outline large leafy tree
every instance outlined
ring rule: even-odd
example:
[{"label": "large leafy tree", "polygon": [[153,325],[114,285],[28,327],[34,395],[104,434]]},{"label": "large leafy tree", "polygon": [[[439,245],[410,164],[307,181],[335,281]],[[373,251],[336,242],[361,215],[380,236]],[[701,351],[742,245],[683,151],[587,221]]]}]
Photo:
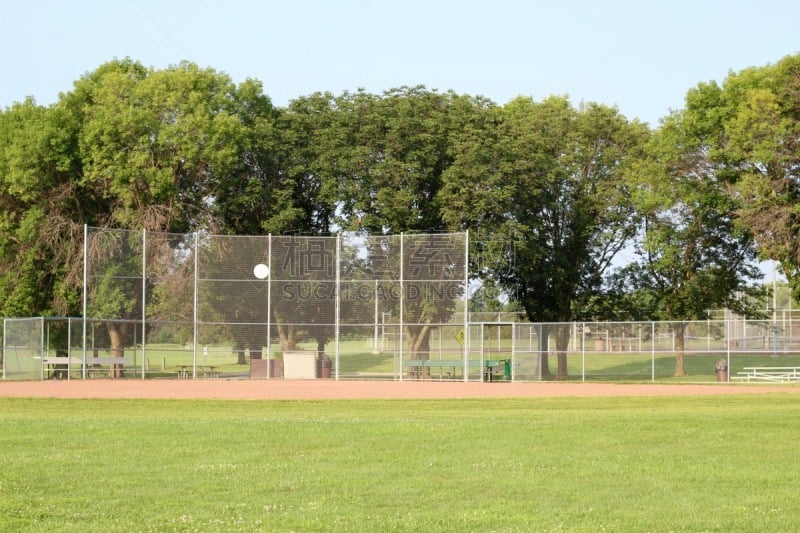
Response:
[{"label": "large leafy tree", "polygon": [[294,217],[280,218],[293,209],[295,186],[287,182],[282,159],[285,152],[291,153],[291,148],[286,147],[281,136],[280,111],[273,107],[271,100],[263,93],[261,84],[254,80],[245,80],[229,97],[233,99],[232,110],[238,122],[237,144],[232,146],[237,152],[232,167],[225,172],[216,172],[214,181],[209,184],[207,204],[212,209],[213,217],[208,229],[219,234],[258,235],[269,233],[277,233],[299,228],[300,221]]},{"label": "large leafy tree", "polygon": [[632,288],[640,294],[650,294],[651,318],[672,321],[676,353],[675,376],[686,375],[683,358],[686,321],[708,319],[708,309],[726,308],[751,316],[755,311],[752,305],[761,291],[755,282],[762,276],[755,262],[756,254],[752,234],[736,222],[737,202],[732,198],[711,159],[707,138],[702,129],[698,130],[688,114],[677,112],[666,118],[647,149],[649,157],[636,167],[631,188],[642,219],[641,243],[637,248],[637,260],[626,269]]},{"label": "large leafy tree", "polygon": [[481,99],[427,90],[423,86],[390,90],[381,96],[365,93],[345,94],[335,101],[336,108],[341,111],[339,141],[341,152],[336,158],[340,181],[341,210],[345,217],[343,224],[350,230],[364,230],[372,234],[398,234],[404,232],[433,232],[447,229],[442,214],[442,196],[443,174],[452,163],[451,143],[454,135],[486,102]]},{"label": "large leafy tree", "polygon": [[[458,157],[446,175],[444,214],[453,227],[476,229],[478,241],[508,242],[514,245],[502,248],[498,257],[483,264],[483,272],[521,304],[530,320],[536,322],[563,323],[582,318],[584,303],[599,287],[602,274],[635,231],[634,214],[623,176],[626,161],[637,156],[648,133],[644,124],[627,121],[616,109],[596,104],[586,104],[576,109],[564,97],[552,97],[538,103],[526,98],[516,99],[502,108],[489,109],[489,117],[478,123],[478,129],[466,129],[457,148]],[[556,326],[554,330],[558,362],[558,378],[567,378],[567,357],[568,329]],[[546,346],[551,331],[542,330],[542,374],[549,374]],[[486,260],[493,253],[480,255]]]},{"label": "large leafy tree", "polygon": [[[73,314],[80,304],[80,247],[76,245],[82,234],[82,227],[74,220],[92,203],[85,200],[76,179],[76,166],[71,155],[74,147],[73,128],[65,114],[56,109],[45,108],[28,99],[0,113],[0,312],[5,316],[57,315],[62,316]],[[58,345],[66,345],[67,330],[57,326],[51,329],[51,340]]]},{"label": "large leafy tree", "polygon": [[[339,113],[334,104],[334,97],[328,93],[319,93],[296,99],[282,112],[277,123],[279,168],[278,180],[270,194],[275,207],[261,220],[262,228],[271,233],[301,235],[313,238],[331,236],[336,232],[335,217],[338,200],[338,182],[335,169],[337,155],[341,152],[342,146],[337,140]],[[282,272],[275,270],[279,277],[293,280],[294,290],[287,286],[274,286],[272,309],[281,345],[285,349],[293,349],[296,343],[308,337],[316,340],[318,353],[323,353],[326,344],[334,334],[334,302],[299,296],[313,294],[332,298],[335,294],[329,269],[310,272]],[[313,250],[301,252],[314,255],[314,264],[334,265],[336,255],[332,239],[311,240]],[[297,242],[287,242],[281,238],[281,247],[273,256],[273,260],[296,249]],[[302,274],[303,281],[296,280],[297,274]],[[299,282],[305,289],[297,290]]]},{"label": "large leafy tree", "polygon": [[[333,107],[339,112],[334,132],[330,136],[328,145],[336,149],[328,154],[338,180],[340,225],[346,229],[374,236],[390,234],[439,232],[447,228],[442,212],[442,204],[448,200],[442,196],[443,175],[454,159],[450,150],[453,135],[486,104],[485,100],[428,90],[423,87],[403,87],[378,95],[361,92],[353,94],[347,93],[334,100]],[[463,254],[450,254],[451,242],[441,242],[441,249],[425,248],[440,242],[435,237],[427,240],[410,237],[405,242],[404,264],[385,265],[386,258],[401,257],[399,239],[368,239],[368,269],[397,276],[399,272],[411,273],[419,270],[417,250],[427,249],[430,254],[441,254],[431,258],[425,280],[416,282],[452,287],[455,282],[461,292],[465,290],[464,283],[455,272],[464,269]],[[420,359],[428,358],[430,336],[437,323],[446,322],[455,310],[455,299],[406,298],[403,303],[405,334],[410,357]],[[449,290],[448,294],[455,296],[457,291]],[[398,309],[393,309],[394,316],[398,316]]]},{"label": "large leafy tree", "polygon": [[341,157],[347,146],[341,139],[342,131],[338,124],[342,119],[343,112],[337,108],[335,98],[329,93],[318,93],[293,100],[281,114],[276,125],[279,180],[272,194],[275,206],[262,221],[262,229],[275,233],[291,232],[296,234],[331,235],[337,230],[336,209],[341,202],[337,172]]},{"label": "large leafy tree", "polygon": [[75,153],[74,125],[66,114],[58,108],[44,108],[30,99],[8,109],[0,115],[0,202],[2,209],[0,216],[0,299],[4,316],[27,316],[37,314],[67,315],[75,311],[80,301],[79,288],[81,252],[77,243],[82,235],[81,225],[77,221],[94,203],[86,197],[78,179],[80,175]]},{"label": "large leafy tree", "polygon": [[737,214],[743,224],[754,233],[762,258],[778,260],[796,295],[800,295],[800,247],[797,236],[800,231],[800,55],[787,57],[773,65],[751,68],[729,75],[723,84],[703,83],[688,92],[684,120],[695,130],[703,133],[709,156],[720,178],[731,184],[731,191],[739,203]]},{"label": "large leafy tree", "polygon": [[[30,99],[0,112],[0,299],[5,315],[70,314],[79,311],[80,242],[83,224],[111,228],[163,230],[181,233],[198,229],[227,234],[295,233],[325,235],[343,230],[375,235],[471,229],[477,248],[502,245],[479,254],[481,275],[523,305],[531,321],[556,323],[594,317],[601,274],[637,228],[646,228],[639,268],[637,291],[660,316],[690,317],[711,285],[719,295],[727,294],[751,274],[752,232],[763,257],[778,259],[796,291],[800,291],[798,164],[800,60],[796,55],[775,64],[730,75],[723,85],[702,84],[688,93],[685,110],[666,120],[647,161],[630,180],[621,180],[650,133],[642,124],[627,121],[616,109],[592,103],[574,108],[565,97],[552,97],[538,103],[523,97],[501,107],[482,99],[407,86],[378,95],[361,92],[338,96],[322,93],[296,99],[284,110],[276,110],[256,80],[236,85],[224,74],[186,62],[158,72],[128,59],[111,61],[82,77],[56,104],[43,108]],[[424,355],[431,324],[447,319],[454,306],[422,302],[406,311],[406,321],[422,325],[407,330],[411,351]],[[680,281],[667,266],[674,258],[701,281],[690,295],[674,291]],[[373,239],[369,257],[351,258],[367,273],[388,255],[387,239]],[[180,238],[153,246],[152,257],[163,257],[162,272],[174,272]],[[557,328],[540,336],[543,348],[554,333],[561,377],[566,377],[566,330]],[[158,299],[152,310],[187,316],[187,309],[170,309],[172,290]],[[312,324],[315,308],[279,309],[275,313],[300,313]],[[141,306],[128,303],[115,314],[132,319]],[[709,252],[695,262],[689,255],[696,243]],[[322,345],[331,329],[321,326],[312,333]],[[442,262],[443,283],[458,261]],[[715,295],[713,301],[737,304]],[[253,314],[252,323],[267,319]],[[118,299],[105,298],[106,308]]]},{"label": "large leafy tree", "polygon": [[[318,237],[332,236],[335,230],[334,221],[338,190],[333,164],[341,146],[333,141],[337,130],[334,125],[338,115],[331,94],[315,94],[293,100],[286,109],[271,112],[272,121],[265,121],[261,112],[249,126],[252,131],[242,162],[245,169],[222,181],[215,196],[222,230],[227,233],[276,236],[273,249],[273,278],[285,280],[273,283],[270,320],[275,324],[282,350],[294,349],[296,344],[310,337],[316,339],[320,352],[333,333],[332,304],[321,306],[315,301],[298,297],[297,283],[301,283],[307,290],[309,285],[332,283],[329,279],[296,279],[299,272],[280,268],[289,253],[298,253],[299,241],[289,243],[284,236],[295,235]],[[254,326],[240,328],[239,338],[246,329],[247,345],[260,346],[263,339],[263,325],[267,320],[264,296],[257,292],[243,294],[215,295],[219,308],[232,307],[234,299]],[[320,239],[313,242],[322,250],[316,258],[327,264],[332,261],[332,240]],[[240,276],[252,276],[247,269],[252,269],[253,258],[243,259]],[[320,289],[301,293],[334,294],[331,290]]]},{"label": "large leafy tree", "polygon": [[59,104],[73,114],[79,126],[78,144],[82,183],[98,198],[106,200],[97,216],[103,225],[162,230],[184,231],[209,225],[217,183],[240,169],[243,149],[249,132],[243,121],[242,104],[235,86],[226,75],[188,63],[158,71],[145,70],[138,64],[128,61],[114,61],[82,78]]},{"label": "large leafy tree", "polygon": [[[16,243],[2,252],[4,268],[20,256],[36,258],[24,271],[46,273],[48,280],[7,276],[3,288],[18,312],[29,315],[48,309],[64,313],[77,312],[81,253],[64,256],[64,250],[79,250],[83,223],[99,227],[177,231],[220,228],[234,225],[224,211],[242,207],[225,203],[224,187],[243,174],[256,175],[253,152],[269,148],[258,147],[254,137],[269,130],[272,108],[256,82],[246,82],[240,91],[226,75],[187,62],[158,72],[128,59],[110,61],[77,81],[72,91],[64,95],[53,106],[43,109],[28,101],[3,114],[2,150],[3,188],[0,194],[10,208],[2,229]],[[122,319],[136,319],[141,305],[126,305],[113,314],[106,306],[117,299],[94,294],[92,300],[103,303],[104,315]],[[108,325],[119,330],[111,338],[120,339],[111,349],[118,352],[131,327],[125,321]],[[152,254],[168,263],[175,260],[167,254]]]},{"label": "large leafy tree", "polygon": [[[269,114],[269,106],[249,84],[242,96],[227,76],[186,62],[162,71],[145,70],[135,63],[123,61],[108,64],[80,80],[73,91],[60,104],[74,113],[80,125],[78,140],[82,170],[81,180],[95,197],[103,199],[102,210],[96,214],[103,226],[160,230],[185,231],[219,226],[218,213],[226,206],[217,199],[222,184],[252,169],[243,161],[252,146],[251,132],[261,125],[252,115]],[[111,352],[121,350],[121,344],[130,332],[132,321],[108,323],[112,345]],[[133,319],[138,316],[139,306],[119,308],[117,318]],[[109,302],[102,294],[92,294],[92,301]],[[113,316],[106,308],[103,317]],[[132,286],[128,293],[137,294]]]}]

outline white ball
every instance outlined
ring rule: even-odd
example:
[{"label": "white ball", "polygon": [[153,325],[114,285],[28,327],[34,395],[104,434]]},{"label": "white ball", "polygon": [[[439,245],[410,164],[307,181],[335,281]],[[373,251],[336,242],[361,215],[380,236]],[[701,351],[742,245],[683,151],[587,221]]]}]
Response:
[{"label": "white ball", "polygon": [[263,263],[259,263],[254,267],[253,272],[255,277],[259,279],[264,279],[268,277],[269,273],[269,267]]}]

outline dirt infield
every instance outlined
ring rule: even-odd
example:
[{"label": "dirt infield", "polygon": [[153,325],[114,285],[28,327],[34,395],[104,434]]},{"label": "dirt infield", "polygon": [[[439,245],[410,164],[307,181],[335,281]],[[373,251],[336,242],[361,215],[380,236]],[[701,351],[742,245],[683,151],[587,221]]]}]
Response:
[{"label": "dirt infield", "polygon": [[231,380],[223,379],[191,380],[131,379],[119,380],[97,379],[91,380],[0,382],[0,397],[82,398],[131,399],[215,399],[270,400],[367,399],[433,399],[555,397],[642,396],[656,396],[785,393],[800,394],[800,387],[793,385],[772,384],[768,385],[720,384],[675,384],[543,383],[515,383],[371,381],[299,380]]}]

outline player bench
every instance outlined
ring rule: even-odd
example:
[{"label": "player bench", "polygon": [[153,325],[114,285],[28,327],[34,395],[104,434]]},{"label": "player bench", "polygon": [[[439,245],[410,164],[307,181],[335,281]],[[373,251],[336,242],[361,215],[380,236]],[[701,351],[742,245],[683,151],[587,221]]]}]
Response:
[{"label": "player bench", "polygon": [[756,381],[779,382],[800,382],[800,367],[744,367],[742,371],[737,372],[737,375],[731,376],[731,380],[750,382]]},{"label": "player bench", "polygon": [[[459,375],[463,376],[464,361],[455,359],[451,360],[437,359],[420,360],[412,359],[403,361],[403,366],[411,371],[412,377],[421,377],[423,369],[438,370],[438,379],[456,379]],[[499,371],[503,373],[506,361],[504,360],[485,360],[482,362],[478,360],[467,360],[467,367],[473,369],[482,367],[485,381],[493,382],[495,373]]]},{"label": "player bench", "polygon": [[118,366],[123,369],[125,365],[130,365],[130,361],[126,358],[122,357],[90,357],[86,359],[86,375],[91,378],[109,374],[110,366]]},{"label": "player bench", "polygon": [[[46,356],[41,360],[47,369],[47,377],[66,377],[66,373],[70,370],[72,366],[77,366],[82,369],[85,360],[81,357],[73,356]],[[109,365],[117,365],[123,367],[130,364],[129,359],[122,357],[90,357],[86,359],[86,377],[94,377],[109,373]]]},{"label": "player bench", "polygon": [[62,379],[66,378],[72,366],[82,366],[83,362],[83,357],[67,356],[46,356],[41,359],[44,366],[46,379]]}]

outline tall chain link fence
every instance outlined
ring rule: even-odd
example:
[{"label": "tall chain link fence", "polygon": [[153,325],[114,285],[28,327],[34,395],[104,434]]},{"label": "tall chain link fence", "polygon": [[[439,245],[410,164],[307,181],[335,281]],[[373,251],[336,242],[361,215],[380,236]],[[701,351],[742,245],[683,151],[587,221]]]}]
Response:
[{"label": "tall chain link fence", "polygon": [[468,234],[315,237],[299,236],[220,236],[201,233],[177,234],[87,228],[85,233],[84,318],[10,318],[4,319],[2,363],[4,379],[165,378],[226,378],[534,381],[557,378],[587,380],[671,380],[679,367],[695,381],[720,380],[719,368],[725,366],[725,381],[747,375],[753,367],[800,368],[800,323],[791,316],[768,321],[754,321],[733,317],[701,322],[662,322],[531,324],[519,313],[468,313]]},{"label": "tall chain link fence", "polygon": [[[403,379],[410,369],[416,378],[429,375],[429,367],[404,363],[410,360],[427,361],[434,350],[452,360],[466,360],[467,234],[432,234],[365,237],[354,235],[331,237],[283,236],[222,236],[199,233],[174,234],[87,228],[85,233],[84,316],[80,338],[86,340],[79,353],[71,346],[68,363],[78,362],[81,372],[60,372],[58,376],[101,375],[106,367],[109,377],[262,377],[296,379],[324,377]],[[50,343],[24,342],[39,361],[38,373],[4,366],[6,379],[54,375]],[[6,319],[7,350],[22,343],[13,340],[20,323]],[[63,319],[47,318],[39,322],[55,332]]]}]

